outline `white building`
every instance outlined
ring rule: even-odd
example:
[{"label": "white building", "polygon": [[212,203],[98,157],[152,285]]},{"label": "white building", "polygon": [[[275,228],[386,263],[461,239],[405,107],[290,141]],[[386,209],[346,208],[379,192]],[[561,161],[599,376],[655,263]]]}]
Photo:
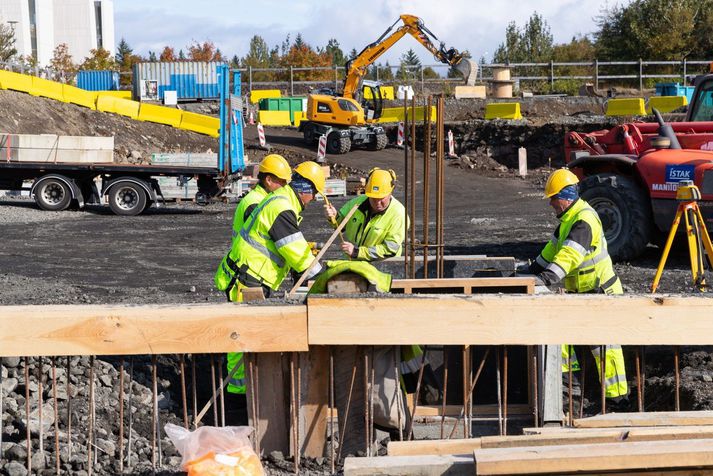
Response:
[{"label": "white building", "polygon": [[90,50],[101,47],[115,55],[114,17],[113,0],[0,0],[0,23],[11,25],[14,29],[18,54],[24,56],[35,56],[40,66],[47,66],[52,58],[54,50],[61,43],[67,44],[74,62],[78,63],[90,55]]}]

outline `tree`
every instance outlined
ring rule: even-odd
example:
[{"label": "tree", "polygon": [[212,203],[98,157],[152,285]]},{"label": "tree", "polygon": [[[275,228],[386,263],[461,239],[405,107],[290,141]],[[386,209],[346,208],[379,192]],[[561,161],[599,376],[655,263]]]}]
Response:
[{"label": "tree", "polygon": [[340,66],[344,66],[346,59],[344,54],[340,47],[339,43],[335,38],[329,39],[325,48],[325,53],[331,57],[332,65]]},{"label": "tree", "polygon": [[90,49],[90,56],[84,59],[84,61],[80,64],[79,69],[84,70],[112,70],[116,69],[117,65],[114,59],[111,57],[111,53],[104,48]]},{"label": "tree", "polygon": [[178,55],[178,60],[181,61],[186,61],[186,59],[187,59],[183,50],[184,49],[180,49]]},{"label": "tree", "polygon": [[159,61],[166,62],[171,62],[176,61],[176,58],[173,47],[165,46],[161,53],[159,57]]},{"label": "tree", "polygon": [[553,45],[553,38],[548,24],[544,18],[535,11],[521,30],[515,22],[510,22],[506,28],[505,41],[499,45],[494,54],[494,62],[501,63],[542,62],[551,60]]},{"label": "tree", "polygon": [[422,75],[424,79],[438,79],[441,77],[440,76],[431,66],[423,68]]},{"label": "tree", "polygon": [[17,55],[17,50],[15,46],[16,39],[15,38],[14,28],[9,25],[0,24],[0,62],[6,62],[8,61]]},{"label": "tree", "polygon": [[[301,39],[301,35],[298,34],[295,42],[281,59],[281,67],[326,67],[331,66],[331,58],[326,52],[318,53],[308,44]],[[331,71],[293,71],[293,79],[298,81],[309,80],[328,80],[333,78]]]},{"label": "tree", "polygon": [[117,52],[115,56],[117,62],[121,65],[125,63],[133,54],[133,50],[122,36],[119,44],[117,48]]},{"label": "tree", "polygon": [[222,55],[212,41],[204,41],[202,44],[195,41],[190,45],[188,47],[188,56],[191,61],[223,61]]},{"label": "tree", "polygon": [[72,57],[69,53],[69,48],[67,44],[63,43],[54,48],[53,57],[50,62],[50,66],[57,76],[57,80],[64,83],[69,83],[73,78],[76,73],[77,69],[76,65],[72,62]]},{"label": "tree", "polygon": [[399,70],[397,74],[397,78],[403,80],[411,80],[420,77],[422,66],[421,62],[417,55],[412,48],[401,56]]},{"label": "tree", "polygon": [[126,41],[122,38],[119,44],[115,58],[119,68],[120,73],[120,86],[131,86],[131,74],[134,64],[140,62],[141,58],[137,55],[133,55],[133,50]]},{"label": "tree", "polygon": [[158,60],[156,53],[153,51],[149,51],[148,54],[148,61],[153,62],[157,62]]},{"label": "tree", "polygon": [[[271,52],[265,40],[260,35],[255,35],[250,39],[248,53],[242,58],[241,63],[242,67],[261,68],[269,68],[272,64],[271,56],[273,52],[277,57],[277,53],[276,49]],[[265,72],[253,73],[253,80],[258,81],[268,81],[273,80],[272,74]]]}]

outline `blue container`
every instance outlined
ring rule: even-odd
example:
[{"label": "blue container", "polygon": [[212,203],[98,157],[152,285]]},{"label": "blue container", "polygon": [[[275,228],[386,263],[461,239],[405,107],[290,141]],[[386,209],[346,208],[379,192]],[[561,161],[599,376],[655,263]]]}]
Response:
[{"label": "blue container", "polygon": [[678,83],[657,83],[655,86],[656,90],[655,94],[658,96],[686,96],[689,104],[690,104],[695,87],[693,86],[683,86]]},{"label": "blue container", "polygon": [[89,91],[94,91],[119,90],[119,73],[114,71],[104,70],[80,70],[77,75],[77,87]]},{"label": "blue container", "polygon": [[217,100],[219,96],[219,90],[217,72],[217,66],[225,63],[219,62],[160,62],[140,63],[134,64],[132,85],[134,97],[144,100],[163,100],[165,90],[176,91],[178,100],[212,99]]}]

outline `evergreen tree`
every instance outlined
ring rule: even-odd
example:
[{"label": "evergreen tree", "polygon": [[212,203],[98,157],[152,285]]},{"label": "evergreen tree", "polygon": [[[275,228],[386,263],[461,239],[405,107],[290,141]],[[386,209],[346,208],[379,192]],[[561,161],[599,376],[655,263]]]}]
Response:
[{"label": "evergreen tree", "polygon": [[8,61],[17,55],[17,50],[15,46],[16,39],[15,38],[14,28],[10,25],[0,24],[0,62],[6,62]]},{"label": "evergreen tree", "polygon": [[333,38],[328,40],[328,42],[324,50],[326,54],[330,56],[332,61],[332,64],[338,66],[344,66],[346,59],[344,54],[340,47],[339,42]]},{"label": "evergreen tree", "polygon": [[506,28],[506,35],[505,42],[500,44],[496,50],[493,57],[495,63],[507,63],[540,62],[548,61],[552,58],[553,44],[553,38],[548,24],[544,18],[535,11],[524,27],[520,30],[515,22],[510,22]]},{"label": "evergreen tree", "polygon": [[156,53],[152,51],[149,51],[148,56],[148,61],[153,62],[159,61],[158,60]]},{"label": "evergreen tree", "polygon": [[397,77],[402,80],[407,80],[420,79],[420,75],[422,67],[421,62],[417,55],[412,48],[401,56],[399,70]]},{"label": "evergreen tree", "polygon": [[133,50],[126,41],[123,37],[122,37],[118,46],[116,56],[115,55],[116,61],[120,64],[124,64],[133,54]]}]

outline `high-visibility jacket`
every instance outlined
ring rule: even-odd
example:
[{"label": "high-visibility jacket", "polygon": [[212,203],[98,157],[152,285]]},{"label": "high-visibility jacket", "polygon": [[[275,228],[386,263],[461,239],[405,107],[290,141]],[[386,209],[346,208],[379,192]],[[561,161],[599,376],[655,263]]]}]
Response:
[{"label": "high-visibility jacket", "polygon": [[268,194],[268,193],[259,183],[240,200],[234,213],[233,228],[232,236],[233,240],[237,237],[244,223],[254,209]]},{"label": "high-visibility jacket", "polygon": [[[247,287],[262,286],[270,290],[277,290],[291,268],[298,272],[305,272],[314,259],[309,245],[299,229],[302,206],[299,198],[291,186],[285,186],[271,193],[254,209],[233,243],[230,252],[223,258],[214,278],[217,289],[231,293],[238,282]],[[317,274],[322,268],[318,262],[311,269],[307,278]]]},{"label": "high-visibility jacket", "polygon": [[384,259],[390,257],[402,255],[402,245],[405,235],[405,224],[407,220],[404,207],[399,201],[392,197],[388,207],[382,212],[374,214],[370,209],[367,195],[361,195],[347,202],[340,210],[338,214],[339,223],[358,202],[359,206],[344,229],[345,239],[354,244],[356,248],[352,258],[359,260],[371,261]]},{"label": "high-visibility jacket", "polygon": [[579,293],[602,292],[609,294],[622,294],[623,290],[620,282],[614,271],[611,259],[608,253],[606,241],[600,220],[596,212],[587,202],[580,198],[571,204],[569,208],[559,216],[560,224],[556,229],[553,237],[546,245],[534,263],[532,271],[540,276],[547,285],[563,280],[566,291]]},{"label": "high-visibility jacket", "polygon": [[[625,364],[622,347],[619,345],[605,345],[605,351],[604,378],[605,396],[608,398],[624,397],[628,395],[628,383],[626,377]],[[580,366],[573,346],[569,345],[562,345],[562,373],[568,373],[569,369],[569,363],[571,362],[573,372],[580,371]],[[597,375],[601,380],[601,350],[600,346],[591,346],[590,349],[594,358],[597,368]]]}]

